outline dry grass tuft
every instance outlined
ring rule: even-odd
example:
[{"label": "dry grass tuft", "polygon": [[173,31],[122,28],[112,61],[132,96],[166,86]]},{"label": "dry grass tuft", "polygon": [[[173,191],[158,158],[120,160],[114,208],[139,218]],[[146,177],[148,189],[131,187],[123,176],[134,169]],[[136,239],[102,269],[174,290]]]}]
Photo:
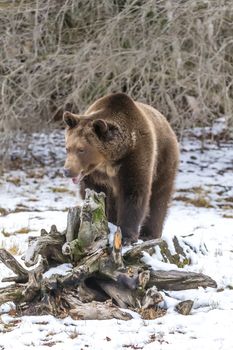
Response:
[{"label": "dry grass tuft", "polygon": [[34,0],[6,1],[0,3],[0,117],[0,128],[9,136],[13,130],[38,130],[53,120],[59,119],[64,108],[79,112],[83,111],[93,100],[107,93],[119,91],[126,92],[136,99],[147,102],[155,106],[169,118],[173,126],[181,132],[184,128],[196,125],[211,125],[213,120],[221,115],[227,115],[229,126],[233,126],[232,116],[233,106],[233,85],[232,81],[233,61],[233,46],[232,33],[233,11],[232,2],[228,0],[206,0],[200,1],[184,0],[101,0],[97,2],[83,0],[79,1],[71,0]]},{"label": "dry grass tuft", "polygon": [[20,254],[20,250],[18,246],[14,245],[12,246],[8,249],[8,251],[9,253],[15,256],[15,255],[19,255]]}]

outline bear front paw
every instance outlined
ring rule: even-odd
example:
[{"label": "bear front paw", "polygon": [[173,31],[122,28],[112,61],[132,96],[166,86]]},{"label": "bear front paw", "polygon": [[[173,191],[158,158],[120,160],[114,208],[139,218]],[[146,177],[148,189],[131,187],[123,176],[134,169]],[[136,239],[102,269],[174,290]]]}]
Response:
[{"label": "bear front paw", "polygon": [[130,245],[136,242],[137,242],[139,234],[138,236],[137,232],[136,234],[133,232],[129,232],[122,230],[122,237],[123,235],[122,241],[124,246]]}]

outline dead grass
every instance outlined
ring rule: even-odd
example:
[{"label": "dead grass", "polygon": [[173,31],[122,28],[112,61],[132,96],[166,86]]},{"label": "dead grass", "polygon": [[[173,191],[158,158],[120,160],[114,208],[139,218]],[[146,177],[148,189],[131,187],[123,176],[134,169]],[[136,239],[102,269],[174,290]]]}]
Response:
[{"label": "dead grass", "polygon": [[54,193],[60,194],[64,193],[68,193],[73,196],[76,196],[76,192],[69,189],[65,187],[50,187],[49,189]]},{"label": "dead grass", "polygon": [[218,203],[218,207],[222,209],[223,210],[233,210],[233,204],[232,203],[228,203],[227,205],[227,203],[221,204]]},{"label": "dead grass", "polygon": [[26,205],[21,203],[22,204],[18,204],[13,211],[12,209],[11,212],[12,213],[16,213],[26,211],[31,211],[31,208],[30,207]]},{"label": "dead grass", "polygon": [[233,203],[233,197],[221,197],[217,199],[217,202],[224,202]]},{"label": "dead grass", "polygon": [[228,214],[223,214],[223,218],[226,218],[233,219],[233,213],[232,215]]},{"label": "dead grass", "polygon": [[10,233],[3,228],[1,231],[1,234],[5,237],[9,237],[13,234],[11,233]]},{"label": "dead grass", "polygon": [[19,248],[16,246],[12,246],[12,247],[8,249],[8,252],[12,254],[13,255],[19,255]]},{"label": "dead grass", "polygon": [[230,0],[209,0],[205,1],[181,0],[142,0],[124,1],[116,0],[92,2],[71,0],[61,1],[34,0],[4,1],[0,6],[0,116],[0,130],[4,131],[5,138],[11,136],[14,130],[37,130],[55,120],[59,119],[64,108],[80,113],[95,99],[107,93],[119,91],[126,92],[136,99],[147,102],[155,106],[169,118],[173,126],[181,133],[184,128],[196,125],[211,125],[214,119],[222,115],[228,116],[228,128],[233,127],[233,85],[232,81],[233,59],[233,45],[232,34],[233,8]]},{"label": "dead grass", "polygon": [[210,193],[210,190],[205,189],[200,186],[194,186],[194,187],[187,189],[178,189],[181,194],[177,195],[174,199],[178,201],[181,201],[188,204],[195,206],[196,207],[211,208],[215,207],[211,204],[208,194]]},{"label": "dead grass", "polygon": [[209,199],[205,197],[200,196],[196,198],[190,200],[190,204],[194,205],[196,207],[213,208],[213,204],[212,206]]},{"label": "dead grass", "polygon": [[20,186],[21,181],[19,177],[8,177],[6,180],[6,181],[11,183],[15,185],[16,186]]},{"label": "dead grass", "polygon": [[64,187],[50,187],[49,189],[54,193],[63,193],[70,192],[70,190]]},{"label": "dead grass", "polygon": [[18,234],[26,234],[32,231],[30,228],[26,227],[23,227],[15,232]]},{"label": "dead grass", "polygon": [[68,332],[69,337],[70,339],[74,339],[78,337],[80,334],[77,330],[76,328],[74,331]]},{"label": "dead grass", "polygon": [[5,216],[9,213],[8,210],[7,210],[4,208],[0,207],[0,216]]},{"label": "dead grass", "polygon": [[3,323],[3,328],[2,332],[5,333],[13,331],[16,327],[18,327],[21,322],[23,322],[19,319],[17,319],[13,320],[9,321],[11,322]]},{"label": "dead grass", "polygon": [[23,227],[19,229],[14,232],[9,232],[4,229],[4,227],[1,231],[1,234],[5,237],[9,237],[16,234],[28,234],[30,232],[35,231],[33,230],[28,227]]},{"label": "dead grass", "polygon": [[158,307],[157,308],[153,308],[143,309],[137,310],[143,319],[147,319],[147,320],[151,319],[155,319],[164,316],[166,314],[166,310]]},{"label": "dead grass", "polygon": [[174,198],[174,200],[181,201],[188,204],[192,205],[196,207],[211,208],[215,207],[211,204],[211,203],[209,198],[206,196],[200,193],[200,194],[196,196],[193,198],[191,198],[185,195],[179,195]]}]

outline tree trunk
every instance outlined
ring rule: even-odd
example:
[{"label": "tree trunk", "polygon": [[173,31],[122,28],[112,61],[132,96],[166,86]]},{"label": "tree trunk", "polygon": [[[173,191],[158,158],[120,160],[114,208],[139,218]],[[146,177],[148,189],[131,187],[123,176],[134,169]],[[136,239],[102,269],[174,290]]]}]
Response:
[{"label": "tree trunk", "polygon": [[[106,319],[110,318],[131,319],[130,313],[122,312],[119,308],[131,309],[141,313],[142,317],[157,317],[166,313],[157,306],[163,299],[158,290],[177,290],[202,287],[216,287],[216,282],[209,277],[202,274],[193,273],[180,270],[170,271],[153,271],[145,262],[143,258],[145,252],[151,255],[156,253],[158,248],[165,262],[176,263],[180,268],[189,262],[176,237],[173,241],[176,253],[172,254],[169,250],[167,243],[161,239],[152,240],[135,245],[122,256],[122,239],[120,227],[116,229],[112,246],[110,246],[108,239],[109,230],[104,207],[105,197],[103,193],[98,194],[92,191],[87,190],[83,208],[77,207],[69,209],[67,221],[67,229],[60,233],[54,224],[49,233],[42,229],[40,236],[29,240],[29,246],[24,256],[26,266],[38,265],[28,272],[10,253],[3,249],[0,250],[0,260],[15,273],[14,277],[6,278],[2,281],[15,282],[15,285],[8,286],[0,290],[0,304],[13,300],[16,305],[18,314],[51,314],[62,317],[69,315],[78,319]],[[67,262],[73,263],[73,267],[71,272],[64,276],[57,274],[48,278],[43,276],[44,272],[52,266]]]}]

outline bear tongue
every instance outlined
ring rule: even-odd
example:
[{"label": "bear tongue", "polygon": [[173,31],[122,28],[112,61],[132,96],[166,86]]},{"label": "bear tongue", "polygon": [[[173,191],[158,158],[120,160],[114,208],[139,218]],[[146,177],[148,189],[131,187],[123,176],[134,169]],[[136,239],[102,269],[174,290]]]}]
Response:
[{"label": "bear tongue", "polygon": [[81,173],[77,176],[72,178],[73,183],[76,184],[80,184],[78,183],[82,180],[83,176]]}]

